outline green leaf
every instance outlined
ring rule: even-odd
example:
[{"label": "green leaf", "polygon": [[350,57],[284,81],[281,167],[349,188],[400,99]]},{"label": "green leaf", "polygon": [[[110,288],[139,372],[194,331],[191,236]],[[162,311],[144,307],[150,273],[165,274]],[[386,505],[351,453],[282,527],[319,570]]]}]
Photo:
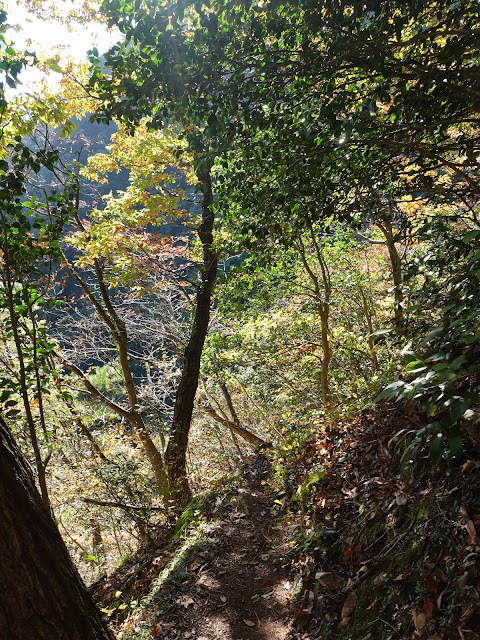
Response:
[{"label": "green leaf", "polygon": [[461,459],[463,454],[463,449],[464,439],[458,435],[454,437],[450,437],[447,441],[450,455],[453,461],[457,461]]},{"label": "green leaf", "polygon": [[437,336],[442,332],[443,328],[442,326],[437,326],[427,333],[424,340],[426,343],[430,342]]},{"label": "green leaf", "polygon": [[384,329],[380,329],[370,334],[370,337],[385,335],[393,332],[393,328],[386,328]]},{"label": "green leaf", "polygon": [[459,368],[460,366],[466,362],[466,359],[464,355],[460,355],[451,362],[450,365],[451,369],[455,370]]},{"label": "green leaf", "polygon": [[466,411],[470,408],[471,404],[471,400],[463,397],[458,397],[460,398],[455,399],[450,408],[450,418],[452,424],[456,424]]},{"label": "green leaf", "polygon": [[406,370],[409,371],[416,369],[419,365],[424,366],[424,362],[420,360],[416,360],[409,362],[406,367]]},{"label": "green leaf", "polygon": [[462,239],[465,244],[469,244],[472,240],[477,238],[480,234],[480,230],[478,228],[477,230],[473,230],[468,232],[464,235]]},{"label": "green leaf", "polygon": [[404,381],[400,380],[396,380],[388,385],[374,400],[375,403],[383,399],[394,396],[395,391],[404,386]]},{"label": "green leaf", "polygon": [[439,433],[439,434],[434,435],[430,442],[429,449],[431,458],[434,466],[438,465],[442,457],[444,450],[443,434]]}]

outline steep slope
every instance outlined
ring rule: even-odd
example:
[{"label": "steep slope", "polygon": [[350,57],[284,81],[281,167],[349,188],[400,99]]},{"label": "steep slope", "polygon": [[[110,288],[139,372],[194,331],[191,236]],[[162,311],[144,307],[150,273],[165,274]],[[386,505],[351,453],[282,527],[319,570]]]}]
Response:
[{"label": "steep slope", "polygon": [[476,532],[480,522],[480,484],[476,451],[471,450],[459,467],[433,469],[427,456],[412,467],[399,464],[403,449],[390,441],[412,418],[391,407],[376,415],[365,415],[318,433],[314,439],[293,449],[277,452],[273,466],[262,454],[253,457],[232,486],[198,498],[188,508],[161,548],[146,549],[96,588],[97,597],[114,624],[118,638],[142,639],[151,637],[205,640],[358,640],[423,637],[432,640],[468,639],[480,636],[480,539]]}]

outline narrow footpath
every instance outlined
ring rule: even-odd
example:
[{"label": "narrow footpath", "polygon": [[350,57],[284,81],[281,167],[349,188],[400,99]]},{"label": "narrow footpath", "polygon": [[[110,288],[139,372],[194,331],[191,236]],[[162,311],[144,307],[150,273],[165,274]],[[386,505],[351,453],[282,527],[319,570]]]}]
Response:
[{"label": "narrow footpath", "polygon": [[[130,601],[135,597],[136,582],[141,590],[149,582],[147,597],[138,592],[139,611],[128,616],[112,614],[111,620],[118,638],[138,637],[134,633],[149,631],[150,637],[166,640],[286,640],[303,636],[296,634],[292,622],[295,614],[293,588],[289,578],[292,551],[284,535],[285,497],[271,492],[271,487],[268,482],[269,462],[263,455],[252,456],[236,486],[228,492],[228,501],[218,518],[200,528],[193,544],[183,552],[157,551],[158,556],[145,559],[122,574],[122,569],[97,591],[101,607],[107,607],[114,589],[122,590],[122,582],[129,585]],[[124,613],[132,609],[130,603]]]}]

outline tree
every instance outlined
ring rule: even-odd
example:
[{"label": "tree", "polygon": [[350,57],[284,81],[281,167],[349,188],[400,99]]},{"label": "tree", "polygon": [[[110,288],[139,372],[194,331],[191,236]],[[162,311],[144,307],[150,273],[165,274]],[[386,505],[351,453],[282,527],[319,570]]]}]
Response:
[{"label": "tree", "polygon": [[[189,132],[191,145],[208,169],[221,158],[225,171],[214,179],[213,188],[224,182],[216,208],[251,246],[294,240],[313,225],[332,217],[360,224],[372,213],[383,231],[393,269],[396,333],[403,335],[403,274],[396,243],[400,236],[393,220],[400,180],[409,180],[412,191],[424,198],[427,192],[437,201],[458,199],[480,191],[478,180],[478,79],[474,70],[478,56],[478,13],[472,0],[451,3],[422,0],[414,3],[365,1],[361,3],[317,1],[226,4],[214,0],[203,3],[191,2],[157,3],[103,2],[103,11],[112,24],[118,24],[127,38],[106,55],[107,75],[97,62],[92,84],[103,105],[97,115],[107,120],[114,114],[132,122],[145,114],[152,115],[154,126],[162,128],[166,119],[181,122]],[[185,450],[191,413],[182,410],[182,426],[175,426],[169,446],[171,452]],[[386,165],[388,175],[377,184],[374,169]],[[367,178],[367,190],[356,194],[357,181]],[[207,191],[212,204],[210,171]],[[171,461],[183,462],[174,455]]]},{"label": "tree", "polygon": [[[176,392],[171,431],[165,454],[165,459],[172,500],[179,504],[187,502],[191,496],[186,469],[187,446],[199,376],[202,351],[208,329],[213,288],[216,280],[218,256],[214,244],[213,233],[215,216],[212,183],[212,169],[216,153],[210,132],[196,111],[193,104],[192,108],[178,100],[183,88],[169,83],[170,68],[167,60],[157,67],[157,61],[161,60],[161,48],[150,49],[152,64],[156,67],[154,85],[145,86],[145,91],[139,89],[132,75],[132,60],[127,54],[129,41],[134,47],[142,46],[143,38],[161,37],[157,29],[162,27],[161,20],[156,28],[141,11],[142,16],[148,20],[147,32],[142,34],[142,29],[134,34],[127,30],[126,42],[116,45],[107,57],[107,64],[116,67],[112,78],[107,78],[100,69],[98,58],[92,84],[101,105],[97,111],[97,119],[108,122],[113,116],[130,123],[137,122],[143,116],[152,117],[151,124],[152,128],[164,129],[164,120],[158,118],[161,112],[173,126],[183,126],[197,181],[197,190],[201,195],[201,220],[196,230],[202,252],[202,262],[196,287],[195,310],[189,338],[183,354],[180,380]],[[123,24],[122,15],[124,9],[130,20],[134,13],[133,6],[114,7],[113,16],[118,8],[118,17]],[[166,51],[175,46],[175,33],[166,31],[164,45]],[[162,87],[160,96],[154,88],[158,82]],[[119,75],[124,79],[118,85],[113,77]],[[120,95],[123,107],[119,109],[117,99]]]},{"label": "tree", "polygon": [[97,610],[90,595],[73,564],[56,526],[37,491],[33,476],[2,417],[0,417],[0,565],[1,569],[0,592],[0,639],[5,640],[26,640],[34,635],[41,640],[111,640],[113,636]]}]

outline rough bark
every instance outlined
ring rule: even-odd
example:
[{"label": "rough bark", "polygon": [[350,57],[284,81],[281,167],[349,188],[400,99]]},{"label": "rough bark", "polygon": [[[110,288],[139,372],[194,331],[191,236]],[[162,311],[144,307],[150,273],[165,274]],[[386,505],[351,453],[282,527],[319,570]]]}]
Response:
[{"label": "rough bark", "polygon": [[102,619],[69,556],[65,545],[36,488],[33,476],[4,421],[0,417],[0,640],[62,640],[113,640],[113,636]]},{"label": "rough bark", "polygon": [[217,254],[213,247],[213,227],[214,223],[213,198],[210,173],[206,171],[200,178],[203,192],[202,211],[202,220],[197,232],[203,248],[203,266],[201,274],[201,282],[196,294],[196,309],[190,337],[183,356],[182,373],[176,395],[171,432],[165,455],[165,461],[170,484],[170,500],[179,506],[188,502],[191,496],[186,469],[186,460],[188,441],[195,398],[199,379],[201,355],[209,324],[211,297],[217,273]]}]

